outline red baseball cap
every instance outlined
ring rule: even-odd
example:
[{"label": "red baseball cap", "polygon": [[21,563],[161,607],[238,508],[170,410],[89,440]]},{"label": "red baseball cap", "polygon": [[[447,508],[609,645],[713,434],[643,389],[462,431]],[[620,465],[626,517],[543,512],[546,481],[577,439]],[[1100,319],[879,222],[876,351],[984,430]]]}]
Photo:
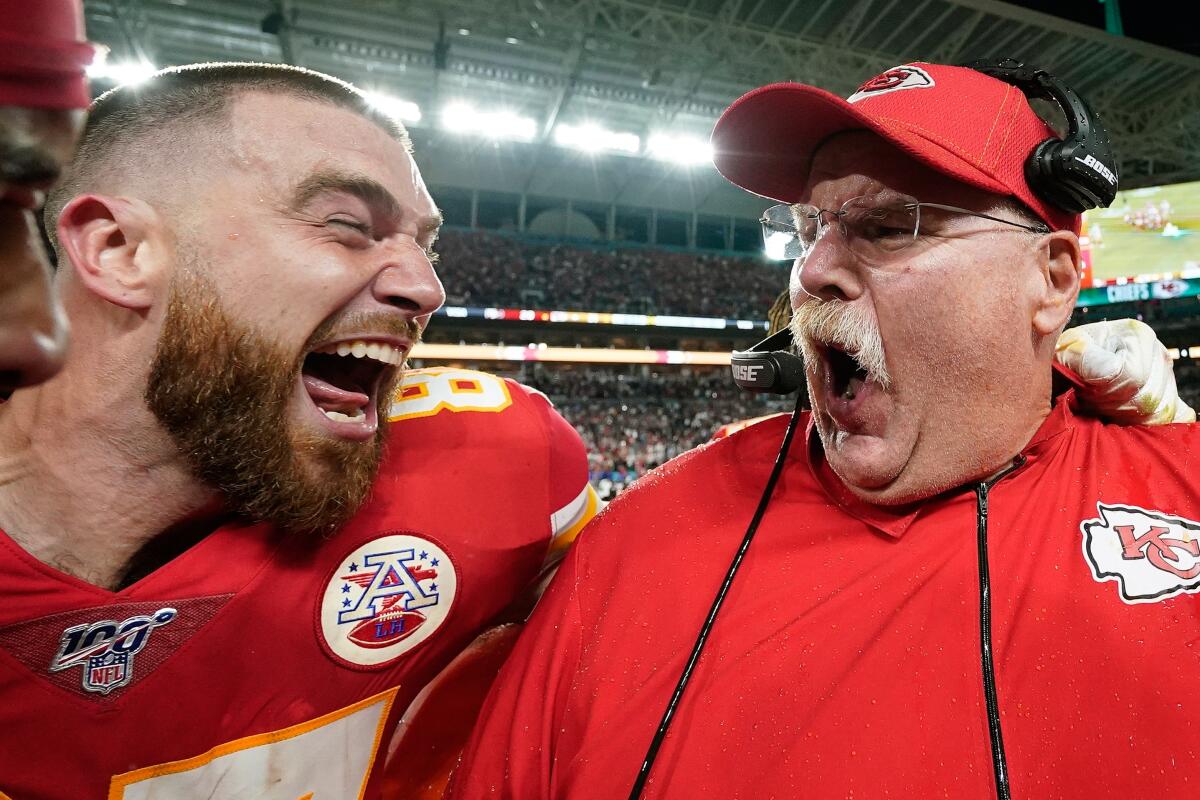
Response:
[{"label": "red baseball cap", "polygon": [[95,54],[95,48],[85,40],[83,10],[80,0],[0,0],[0,106],[57,109],[87,108],[90,103],[86,71]]},{"label": "red baseball cap", "polygon": [[1052,228],[1080,232],[1081,216],[1061,210],[1036,196],[1024,176],[1024,162],[1039,143],[1057,136],[1032,108],[1019,88],[969,68],[918,62],[895,67],[869,80],[846,100],[816,87],[795,83],[778,83],[755,89],[735,101],[718,120],[712,135],[714,162],[719,172],[734,184],[756,194],[784,202],[797,202],[803,194],[814,152],[828,137],[843,131],[864,129],[875,133],[924,164],[968,185],[1020,200]]}]

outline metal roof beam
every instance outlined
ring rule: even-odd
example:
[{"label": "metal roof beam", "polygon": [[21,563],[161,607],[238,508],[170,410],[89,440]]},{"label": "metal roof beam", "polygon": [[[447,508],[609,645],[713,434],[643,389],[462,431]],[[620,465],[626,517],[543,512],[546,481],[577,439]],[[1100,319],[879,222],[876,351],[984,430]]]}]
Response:
[{"label": "metal roof beam", "polygon": [[936,63],[956,63],[961,60],[960,55],[967,42],[985,17],[981,12],[975,12],[969,19],[961,25],[959,31],[951,37],[940,47],[935,51],[931,60]]},{"label": "metal roof beam", "polygon": [[888,52],[891,45],[895,38],[903,31],[908,29],[924,12],[932,0],[923,0],[920,4],[913,9],[903,23],[893,28],[892,32],[877,46],[877,49],[884,52]]}]

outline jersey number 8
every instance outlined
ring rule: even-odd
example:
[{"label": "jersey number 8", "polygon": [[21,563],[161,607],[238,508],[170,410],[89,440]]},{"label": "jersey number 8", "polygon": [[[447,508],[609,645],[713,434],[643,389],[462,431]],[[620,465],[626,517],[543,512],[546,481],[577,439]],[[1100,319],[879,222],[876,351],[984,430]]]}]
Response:
[{"label": "jersey number 8", "polygon": [[456,412],[472,411],[479,412],[499,412],[511,405],[512,401],[508,387],[503,380],[490,374],[455,368],[431,368],[409,372],[394,395],[389,420],[394,421],[430,416],[445,410]]}]

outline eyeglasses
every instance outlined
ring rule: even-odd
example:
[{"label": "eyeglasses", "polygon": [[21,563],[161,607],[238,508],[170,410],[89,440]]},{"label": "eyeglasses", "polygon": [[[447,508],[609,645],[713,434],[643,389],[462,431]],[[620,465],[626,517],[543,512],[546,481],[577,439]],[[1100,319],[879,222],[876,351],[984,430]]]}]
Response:
[{"label": "eyeglasses", "polygon": [[1050,233],[1049,228],[1043,225],[1032,226],[961,208],[942,204],[917,202],[910,199],[875,195],[855,197],[845,202],[839,210],[822,209],[812,205],[782,204],[768,208],[760,220],[767,258],[781,260],[805,259],[830,225],[829,216],[837,221],[844,240],[851,251],[866,263],[876,265],[888,262],[895,254],[916,242],[922,234],[922,209],[933,209],[981,218],[1037,233]]}]

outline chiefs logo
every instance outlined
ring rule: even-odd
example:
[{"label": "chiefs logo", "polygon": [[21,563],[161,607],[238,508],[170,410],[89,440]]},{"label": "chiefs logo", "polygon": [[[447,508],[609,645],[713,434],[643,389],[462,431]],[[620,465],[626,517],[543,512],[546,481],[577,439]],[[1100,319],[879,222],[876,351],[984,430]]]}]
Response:
[{"label": "chiefs logo", "polygon": [[1187,281],[1176,279],[1168,279],[1153,284],[1151,288],[1152,296],[1157,299],[1170,299],[1180,296],[1186,292],[1189,286]]},{"label": "chiefs logo", "polygon": [[1121,599],[1128,604],[1160,601],[1184,593],[1200,593],[1200,523],[1174,516],[1133,506],[1097,504],[1099,517],[1081,522],[1084,554],[1097,581],[1114,581],[1118,583]]},{"label": "chiefs logo", "polygon": [[847,99],[848,102],[857,102],[866,98],[886,93],[907,89],[931,88],[935,85],[933,78],[924,70],[911,64],[893,68],[869,80]]}]

